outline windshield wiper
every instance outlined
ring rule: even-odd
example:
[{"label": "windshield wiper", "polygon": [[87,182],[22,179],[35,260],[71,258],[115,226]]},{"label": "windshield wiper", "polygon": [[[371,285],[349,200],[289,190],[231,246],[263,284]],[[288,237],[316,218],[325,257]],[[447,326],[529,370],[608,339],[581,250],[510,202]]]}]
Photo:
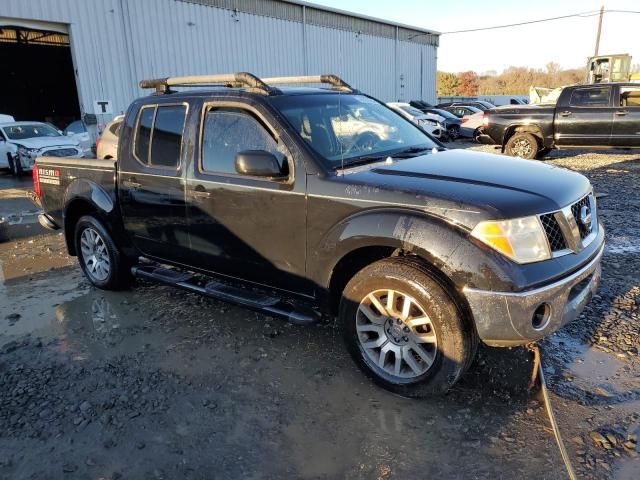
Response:
[{"label": "windshield wiper", "polygon": [[432,151],[433,147],[421,147],[413,146],[415,147],[410,147],[406,149],[391,155],[392,158],[408,158],[427,151]]},{"label": "windshield wiper", "polygon": [[386,154],[384,155],[375,155],[358,157],[354,159],[344,163],[337,168],[350,168],[358,166],[366,165],[367,164],[386,160],[386,158],[390,156]]}]

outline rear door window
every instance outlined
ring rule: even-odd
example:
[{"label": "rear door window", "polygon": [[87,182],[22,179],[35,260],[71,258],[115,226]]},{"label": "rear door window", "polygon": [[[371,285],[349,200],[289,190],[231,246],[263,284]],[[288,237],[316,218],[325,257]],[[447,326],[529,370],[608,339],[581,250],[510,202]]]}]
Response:
[{"label": "rear door window", "polygon": [[163,168],[177,168],[180,162],[180,157],[183,132],[186,114],[186,106],[182,105],[172,105],[170,106],[158,106],[156,114],[151,143],[151,166]]},{"label": "rear door window", "polygon": [[640,107],[640,87],[621,87],[620,92],[620,106],[625,107]]},{"label": "rear door window", "polygon": [[593,87],[595,88],[577,89],[572,93],[570,102],[571,106],[586,107],[606,107],[610,106],[610,99],[611,87]]},{"label": "rear door window", "polygon": [[177,169],[180,163],[182,141],[187,109],[186,105],[175,105],[148,106],[141,109],[136,130],[134,152],[136,158],[142,163],[150,167],[165,169]]}]

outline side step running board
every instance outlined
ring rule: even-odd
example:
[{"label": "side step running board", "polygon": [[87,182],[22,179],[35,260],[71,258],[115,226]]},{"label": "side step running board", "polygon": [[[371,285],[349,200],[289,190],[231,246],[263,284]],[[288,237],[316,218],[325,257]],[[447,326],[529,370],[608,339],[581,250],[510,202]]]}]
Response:
[{"label": "side step running board", "polygon": [[207,296],[219,300],[243,306],[258,311],[285,318],[291,323],[301,325],[316,323],[322,317],[319,313],[304,305],[296,305],[292,302],[288,302],[282,299],[259,292],[226,284],[201,275],[174,269],[166,268],[145,264],[132,267],[131,271],[134,276],[163,283]]}]

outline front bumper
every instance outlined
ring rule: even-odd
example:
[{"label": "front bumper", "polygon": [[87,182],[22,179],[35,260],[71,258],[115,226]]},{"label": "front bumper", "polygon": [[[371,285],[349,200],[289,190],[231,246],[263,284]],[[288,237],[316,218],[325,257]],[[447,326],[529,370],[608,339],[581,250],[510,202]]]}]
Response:
[{"label": "front bumper", "polygon": [[[513,346],[526,344],[549,335],[578,316],[596,292],[601,276],[601,259],[604,248],[604,242],[596,255],[589,263],[573,274],[557,282],[532,290],[514,293],[510,292],[496,292],[465,288],[464,292],[472,312],[478,333],[483,342],[491,346]],[[544,313],[541,323],[538,315],[535,328],[533,320],[536,312],[542,305]]]}]

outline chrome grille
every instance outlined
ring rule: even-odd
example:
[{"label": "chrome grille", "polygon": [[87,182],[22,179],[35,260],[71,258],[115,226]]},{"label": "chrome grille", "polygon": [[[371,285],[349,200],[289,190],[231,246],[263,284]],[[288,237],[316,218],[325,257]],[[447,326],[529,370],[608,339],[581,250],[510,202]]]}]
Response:
[{"label": "chrome grille", "polygon": [[77,154],[78,152],[76,149],[72,148],[67,148],[65,149],[57,149],[46,151],[44,154],[47,156],[58,157],[73,156]]},{"label": "chrome grille", "polygon": [[581,220],[581,211],[583,207],[587,207],[590,211],[591,208],[589,195],[582,199],[571,206],[571,210],[573,215],[576,220],[580,234],[580,238],[583,239],[587,237],[591,233],[593,226],[593,220],[588,226],[584,224]]},{"label": "chrome grille", "polygon": [[540,216],[540,220],[545,231],[552,252],[563,250],[567,248],[565,240],[559,225],[554,215],[555,214],[545,214]]},{"label": "chrome grille", "polygon": [[593,194],[589,194],[578,201],[560,210],[538,215],[548,240],[550,248],[555,257],[573,252],[577,253],[587,246],[595,237],[597,227],[596,206]]}]

